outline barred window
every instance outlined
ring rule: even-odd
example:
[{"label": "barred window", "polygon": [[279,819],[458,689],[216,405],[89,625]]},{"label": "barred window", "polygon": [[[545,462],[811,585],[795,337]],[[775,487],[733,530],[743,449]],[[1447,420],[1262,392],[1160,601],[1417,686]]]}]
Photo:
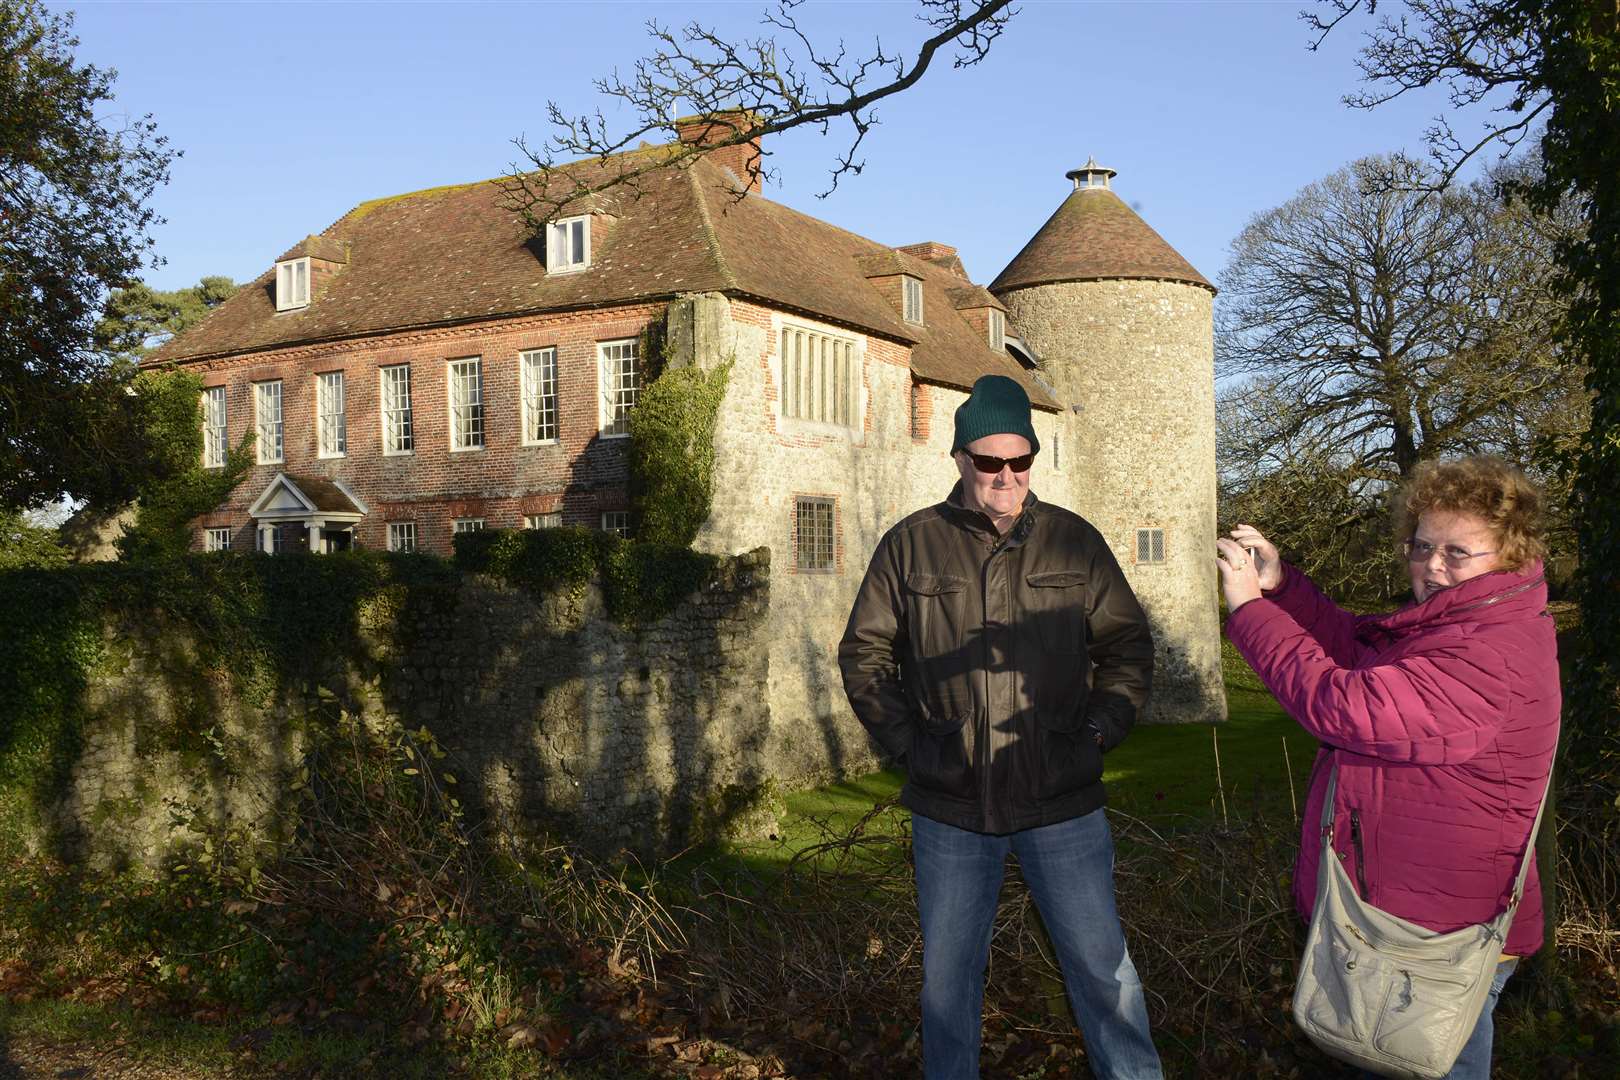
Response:
[{"label": "barred window", "polygon": [[1163,563],[1165,559],[1164,529],[1160,528],[1139,528],[1136,532],[1136,563]]},{"label": "barred window", "polygon": [[989,344],[991,349],[999,352],[1005,349],[1005,317],[1002,311],[992,308],[989,313]]},{"label": "barred window", "polygon": [[631,536],[631,514],[627,511],[606,511],[601,516],[601,530],[610,533],[627,538]]},{"label": "barred window", "polygon": [[781,334],[782,415],[787,418],[809,420],[854,426],[856,417],[860,374],[855,358],[854,344],[852,340],[792,327],[784,327]]},{"label": "barred window", "polygon": [[203,463],[205,468],[216,468],[225,466],[227,453],[227,390],[223,385],[203,390],[204,438],[204,458]]},{"label": "barred window", "polygon": [[598,347],[599,357],[601,397],[600,430],[603,437],[623,437],[629,435],[629,415],[638,400],[639,392],[638,358],[639,346],[637,338],[628,340],[600,343]]},{"label": "barred window", "polygon": [[205,530],[204,543],[204,550],[209,552],[226,551],[232,550],[232,529],[228,528],[209,528]]},{"label": "barred window", "polygon": [[523,409],[524,443],[538,443],[556,441],[558,437],[556,350],[551,348],[522,352]]},{"label": "barred window", "polygon": [[342,371],[318,374],[317,397],[318,453],[322,458],[346,455],[345,378]]},{"label": "barred window", "polygon": [[484,445],[481,383],[481,360],[476,357],[448,362],[450,443],[451,450],[481,449]]},{"label": "barred window", "polygon": [[257,449],[257,461],[261,464],[279,463],[283,461],[284,447],[283,443],[284,435],[282,404],[282,381],[277,380],[255,384],[255,398]]},{"label": "barred window", "polygon": [[903,319],[909,323],[919,324],[924,323],[922,282],[916,278],[908,276],[903,276]]},{"label": "barred window", "polygon": [[388,526],[388,550],[396,552],[415,552],[417,548],[417,539],[416,524],[412,522],[390,522]]},{"label": "barred window", "polygon": [[795,536],[796,568],[801,571],[831,571],[835,569],[835,504],[833,499],[818,497],[796,497],[795,502]]},{"label": "barred window", "polygon": [[529,530],[556,528],[562,526],[562,515],[560,511],[540,514],[528,515],[524,517],[524,528]]},{"label": "barred window", "polygon": [[385,454],[410,453],[413,448],[413,431],[409,364],[380,368],[382,407],[381,411],[383,450]]}]

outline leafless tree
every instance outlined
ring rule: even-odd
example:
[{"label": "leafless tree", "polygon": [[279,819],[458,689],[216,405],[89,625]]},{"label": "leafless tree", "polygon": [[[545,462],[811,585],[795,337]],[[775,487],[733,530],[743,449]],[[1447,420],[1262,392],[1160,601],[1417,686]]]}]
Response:
[{"label": "leafless tree", "polygon": [[1434,190],[1434,172],[1411,162],[1382,156],[1359,161],[1304,189],[1286,204],[1256,217],[1234,242],[1217,320],[1217,368],[1224,383],[1219,406],[1221,474],[1228,512],[1259,518],[1335,563],[1315,569],[1346,589],[1377,591],[1387,583],[1371,561],[1383,557],[1387,497],[1422,459],[1444,453],[1494,452],[1530,464],[1545,441],[1571,438],[1587,425],[1582,372],[1563,358],[1555,333],[1566,303],[1555,286],[1554,247],[1574,227],[1572,217],[1534,213],[1521,201],[1500,195],[1524,168],[1520,165],[1469,186]]},{"label": "leafless tree", "polygon": [[[653,20],[647,27],[655,48],[626,75],[615,72],[594,82],[599,95],[628,107],[633,119],[621,129],[610,124],[602,111],[571,116],[551,101],[546,108],[552,133],[536,146],[521,137],[514,141],[527,163],[514,165],[501,184],[508,205],[535,232],[564,209],[616,187],[635,189],[637,181],[654,171],[682,164],[705,150],[756,143],[759,138],[810,125],[824,133],[843,125],[848,137],[831,171],[828,195],[846,175],[861,173],[863,141],[877,122],[876,104],[917,84],[942,50],[953,51],[952,66],[961,69],[981,62],[1015,13],[1010,0],[916,0],[917,19],[928,35],[914,49],[895,53],[876,40],[869,49],[853,50],[843,41],[818,43],[797,17],[803,0],[782,0],[760,20],[767,32],[757,38],[732,40],[695,21],[678,31]],[[679,142],[676,119],[683,116],[712,117],[702,145]],[[769,178],[763,147],[750,167]],[[596,162],[595,169],[564,168],[581,160]]]},{"label": "leafless tree", "polygon": [[1540,77],[1543,43],[1533,5],[1508,3],[1503,0],[1405,0],[1395,15],[1379,14],[1379,0],[1319,0],[1318,9],[1300,12],[1314,36],[1313,51],[1339,26],[1358,12],[1378,18],[1356,63],[1371,88],[1345,95],[1346,105],[1367,110],[1419,90],[1442,88],[1453,111],[1483,105],[1490,116],[1474,134],[1459,134],[1448,115],[1437,116],[1424,134],[1434,168],[1404,177],[1437,188],[1448,186],[1467,162],[1495,143],[1501,160],[1509,158],[1525,138],[1534,135],[1552,103]]}]

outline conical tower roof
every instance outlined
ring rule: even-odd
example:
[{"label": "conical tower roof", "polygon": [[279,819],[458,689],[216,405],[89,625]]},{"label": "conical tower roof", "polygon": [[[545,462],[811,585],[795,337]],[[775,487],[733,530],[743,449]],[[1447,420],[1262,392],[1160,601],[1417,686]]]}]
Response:
[{"label": "conical tower roof", "polygon": [[1215,291],[1215,287],[1110,189],[1114,170],[1102,168],[1092,160],[1084,167],[1067,173],[1076,188],[988,288],[997,295],[1022,287],[1065,282],[1116,279],[1150,279],[1183,282]]}]

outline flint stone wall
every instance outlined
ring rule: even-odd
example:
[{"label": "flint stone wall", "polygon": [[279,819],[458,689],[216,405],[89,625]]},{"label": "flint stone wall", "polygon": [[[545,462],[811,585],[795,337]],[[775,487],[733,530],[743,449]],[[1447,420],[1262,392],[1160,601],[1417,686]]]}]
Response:
[{"label": "flint stone wall", "polygon": [[761,549],[723,560],[712,578],[671,614],[640,629],[627,629],[608,619],[597,587],[555,591],[542,598],[486,577],[468,576],[459,587],[414,597],[387,594],[363,608],[357,650],[253,705],[231,679],[205,668],[187,631],[151,614],[131,615],[107,625],[107,656],[86,690],[82,748],[45,820],[41,839],[66,857],[102,866],[162,865],[202,831],[235,828],[272,845],[283,838],[311,724],[328,723],[345,711],[377,729],[395,722],[436,735],[469,815],[501,833],[523,836],[558,831],[599,850],[655,854],[704,834],[755,835],[775,829],[773,785],[794,786],[793,764],[772,760],[768,695],[770,552]]}]

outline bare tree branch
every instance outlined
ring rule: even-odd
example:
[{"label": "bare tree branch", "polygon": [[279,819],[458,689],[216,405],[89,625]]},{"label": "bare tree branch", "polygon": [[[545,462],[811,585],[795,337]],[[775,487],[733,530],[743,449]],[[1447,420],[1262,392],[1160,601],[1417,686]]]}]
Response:
[{"label": "bare tree branch", "polygon": [[[848,175],[858,175],[865,166],[859,155],[866,137],[878,121],[874,105],[917,84],[940,51],[954,47],[953,66],[960,69],[979,63],[1016,13],[1009,0],[918,0],[918,20],[933,32],[917,46],[910,62],[875,42],[868,53],[853,56],[842,40],[831,46],[818,45],[796,18],[802,0],[782,0],[761,19],[776,35],[733,41],[694,21],[678,32],[655,22],[647,24],[655,49],[625,77],[616,72],[594,82],[600,95],[628,106],[635,118],[622,133],[614,133],[602,112],[570,117],[553,101],[546,106],[552,133],[536,147],[520,135],[514,142],[528,164],[514,165],[500,183],[506,204],[535,233],[567,208],[588,205],[591,198],[621,187],[634,194],[641,179],[656,171],[687,164],[702,153],[743,145],[750,151],[749,171],[770,178],[759,139],[800,127],[817,126],[825,134],[836,120],[848,122],[849,142],[837,157],[824,198]],[[676,121],[682,115],[709,119],[698,140],[683,142]],[[594,169],[569,168],[581,161],[594,163]]]}]

